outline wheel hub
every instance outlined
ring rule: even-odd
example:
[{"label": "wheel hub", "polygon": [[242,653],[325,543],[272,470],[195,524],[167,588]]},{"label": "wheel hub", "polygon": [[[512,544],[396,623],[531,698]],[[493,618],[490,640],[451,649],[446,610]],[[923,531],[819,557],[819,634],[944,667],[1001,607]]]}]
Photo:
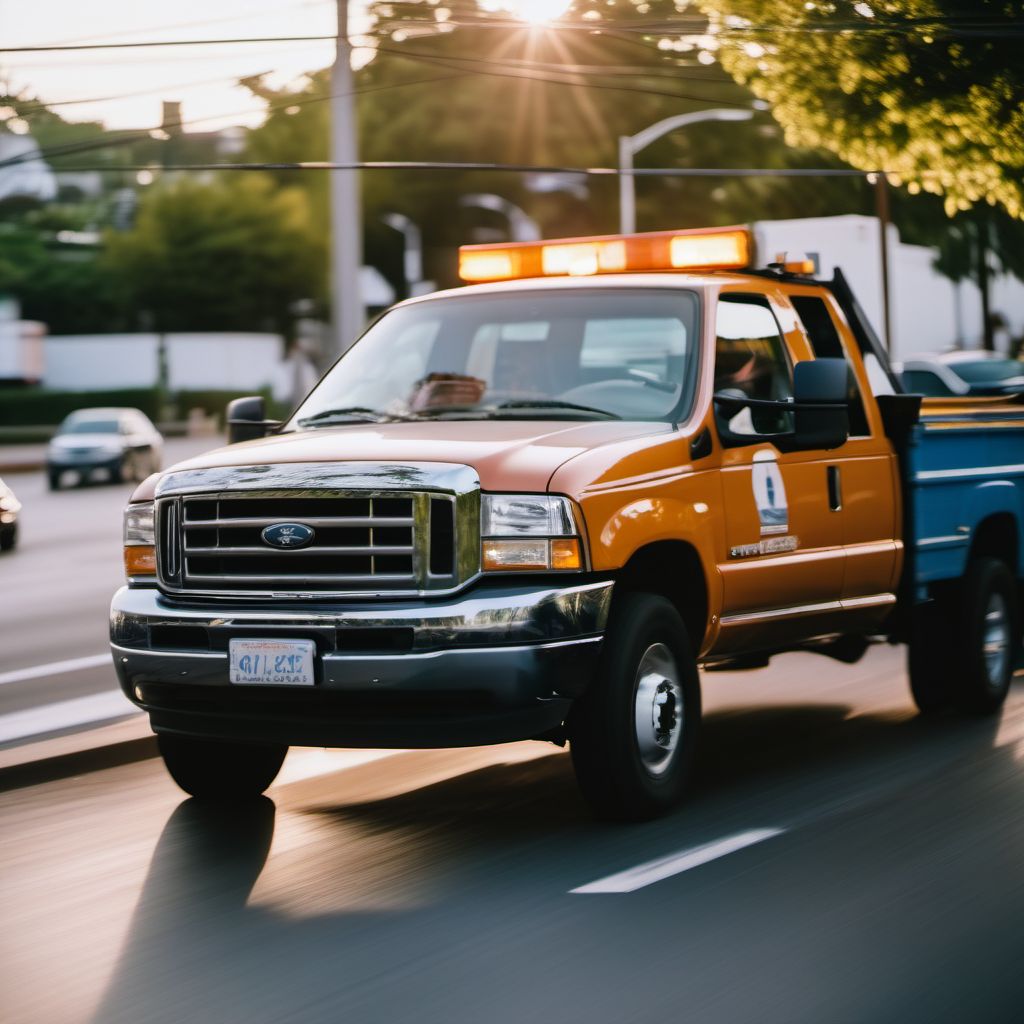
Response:
[{"label": "wheel hub", "polygon": [[992,686],[1001,686],[1006,671],[1010,648],[1010,625],[1007,604],[1002,594],[992,593],[989,597],[984,626],[984,653],[988,678]]},{"label": "wheel hub", "polygon": [[646,770],[653,775],[661,775],[669,768],[678,747],[684,716],[683,693],[674,656],[666,645],[658,643],[648,647],[641,659],[637,671],[635,690],[635,728],[640,756]]}]

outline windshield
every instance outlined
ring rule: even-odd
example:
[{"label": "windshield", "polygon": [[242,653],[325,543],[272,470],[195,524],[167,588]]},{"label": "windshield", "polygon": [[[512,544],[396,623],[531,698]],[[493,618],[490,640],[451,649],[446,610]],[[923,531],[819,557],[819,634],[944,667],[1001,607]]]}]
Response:
[{"label": "windshield", "polygon": [[692,291],[629,288],[454,297],[397,308],[383,317],[332,369],[291,419],[288,429],[362,420],[441,418],[599,419],[666,420],[679,417],[691,400],[695,374],[698,300]]},{"label": "windshield", "polygon": [[66,434],[119,433],[119,422],[115,420],[85,419],[77,419],[66,423],[60,428],[59,433]]},{"label": "windshield", "polygon": [[951,368],[964,380],[970,384],[993,383],[1012,378],[1024,376],[1024,363],[1016,360],[1006,359],[991,359],[972,362],[955,363]]}]

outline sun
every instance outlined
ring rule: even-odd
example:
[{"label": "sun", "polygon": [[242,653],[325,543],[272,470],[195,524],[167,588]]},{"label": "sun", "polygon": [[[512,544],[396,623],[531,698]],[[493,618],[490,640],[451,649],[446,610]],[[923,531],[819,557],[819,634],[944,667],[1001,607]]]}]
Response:
[{"label": "sun", "polygon": [[517,19],[530,24],[539,25],[554,21],[566,13],[573,0],[500,0],[496,3],[484,5],[493,9],[505,10]]}]

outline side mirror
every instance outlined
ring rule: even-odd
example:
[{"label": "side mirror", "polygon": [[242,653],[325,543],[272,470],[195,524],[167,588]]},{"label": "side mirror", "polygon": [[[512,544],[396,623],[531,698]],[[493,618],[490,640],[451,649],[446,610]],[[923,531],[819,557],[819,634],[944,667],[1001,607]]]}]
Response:
[{"label": "side mirror", "polygon": [[265,418],[265,399],[261,396],[249,396],[233,400],[226,406],[226,417],[228,440],[230,444],[264,437],[273,429],[281,425],[278,421],[270,421]]},{"label": "side mirror", "polygon": [[797,449],[835,449],[845,443],[849,435],[848,383],[850,371],[844,358],[819,358],[797,363],[794,368],[794,438]]}]

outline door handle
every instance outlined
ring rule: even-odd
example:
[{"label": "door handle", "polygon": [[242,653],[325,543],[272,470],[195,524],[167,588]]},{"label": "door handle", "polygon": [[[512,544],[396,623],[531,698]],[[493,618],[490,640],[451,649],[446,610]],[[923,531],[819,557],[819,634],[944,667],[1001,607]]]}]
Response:
[{"label": "door handle", "polygon": [[842,498],[840,472],[840,468],[835,465],[829,465],[827,469],[828,492],[829,506],[832,511],[840,511],[842,507]]}]

